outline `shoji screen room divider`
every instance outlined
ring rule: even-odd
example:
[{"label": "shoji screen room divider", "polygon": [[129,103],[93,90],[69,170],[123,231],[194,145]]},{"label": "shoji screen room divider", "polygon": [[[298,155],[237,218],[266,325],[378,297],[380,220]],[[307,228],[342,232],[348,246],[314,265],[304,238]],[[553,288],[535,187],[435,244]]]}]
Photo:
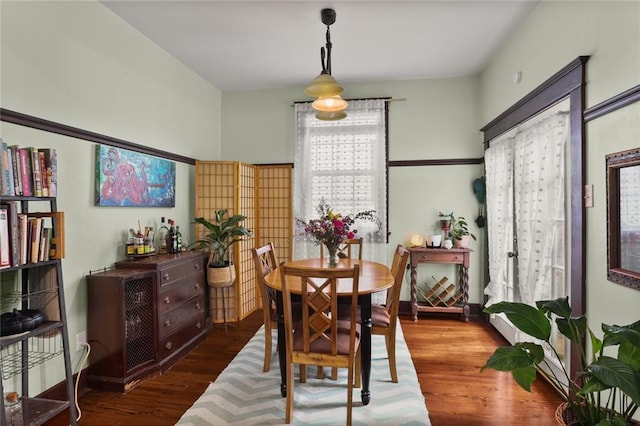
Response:
[{"label": "shoji screen room divider", "polygon": [[[234,161],[196,161],[195,174],[195,217],[213,218],[215,210],[228,209],[229,215],[240,214],[248,217],[242,224],[253,232],[254,237],[234,245],[232,251],[237,277],[232,287],[224,292],[220,289],[209,288],[209,303],[213,323],[223,322],[222,299],[224,293],[228,321],[239,321],[261,307],[259,293],[257,289],[251,249],[265,244],[270,241],[274,243],[280,261],[290,260],[292,251],[292,164],[260,166]],[[196,225],[195,239],[202,238],[206,230],[200,225]]]}]

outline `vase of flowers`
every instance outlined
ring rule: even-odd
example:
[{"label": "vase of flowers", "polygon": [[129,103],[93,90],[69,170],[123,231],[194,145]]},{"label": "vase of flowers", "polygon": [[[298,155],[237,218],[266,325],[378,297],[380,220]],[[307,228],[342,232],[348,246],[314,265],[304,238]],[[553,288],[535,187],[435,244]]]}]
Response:
[{"label": "vase of flowers", "polygon": [[301,219],[296,219],[296,222],[303,228],[305,233],[312,237],[316,245],[322,244],[326,247],[329,254],[329,262],[328,266],[332,268],[336,267],[338,261],[337,252],[340,245],[355,237],[358,231],[353,226],[357,220],[364,220],[376,222],[379,226],[379,221],[376,216],[375,210],[368,210],[352,215],[344,215],[334,212],[329,204],[323,198],[316,209],[319,216],[317,219],[310,219],[307,223]]}]

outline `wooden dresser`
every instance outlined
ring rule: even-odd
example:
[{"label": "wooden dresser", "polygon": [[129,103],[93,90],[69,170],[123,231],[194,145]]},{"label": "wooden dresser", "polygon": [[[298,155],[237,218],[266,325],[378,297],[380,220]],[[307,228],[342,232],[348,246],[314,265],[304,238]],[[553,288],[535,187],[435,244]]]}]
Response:
[{"label": "wooden dresser", "polygon": [[117,262],[115,269],[88,276],[88,340],[92,347],[88,378],[90,386],[99,389],[126,392],[145,378],[165,371],[178,360],[204,339],[211,325],[206,304],[206,284],[204,272],[206,257],[203,252],[185,252],[174,254],[158,255],[140,259]]}]

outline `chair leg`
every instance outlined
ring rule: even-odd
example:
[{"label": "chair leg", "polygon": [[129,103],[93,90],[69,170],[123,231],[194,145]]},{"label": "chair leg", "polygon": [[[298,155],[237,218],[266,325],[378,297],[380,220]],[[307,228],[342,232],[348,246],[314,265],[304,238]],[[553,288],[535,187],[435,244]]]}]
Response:
[{"label": "chair leg", "polygon": [[352,416],[353,394],[353,378],[354,370],[353,364],[348,367],[348,376],[347,384],[348,389],[347,410],[347,420],[346,425],[351,426],[352,422]]},{"label": "chair leg", "polygon": [[354,387],[357,388],[361,388],[361,352],[359,347],[358,350],[356,354],[355,364],[355,368]]},{"label": "chair leg", "polygon": [[391,379],[393,383],[398,383],[398,378],[396,364],[396,347],[395,330],[389,330],[389,334],[386,335],[385,341],[386,343],[388,356]]},{"label": "chair leg", "polygon": [[316,365],[316,379],[324,379],[324,370],[322,366],[318,365],[317,367]]},{"label": "chair leg", "polygon": [[333,380],[337,380],[338,372],[338,368],[336,367],[332,367],[331,372],[331,379]]},{"label": "chair leg", "polygon": [[268,372],[270,369],[271,358],[272,348],[272,328],[270,323],[265,322],[264,326],[265,330],[265,351],[263,368],[263,372]]},{"label": "chair leg", "polygon": [[[291,423],[293,413],[294,391],[293,366],[291,362],[287,359],[287,376],[286,380],[287,384],[287,391],[285,413],[285,423],[287,424]],[[304,365],[300,365],[301,368],[307,368]]]},{"label": "chair leg", "polygon": [[307,365],[301,364],[299,364],[299,377],[300,383],[306,383],[307,371]]}]

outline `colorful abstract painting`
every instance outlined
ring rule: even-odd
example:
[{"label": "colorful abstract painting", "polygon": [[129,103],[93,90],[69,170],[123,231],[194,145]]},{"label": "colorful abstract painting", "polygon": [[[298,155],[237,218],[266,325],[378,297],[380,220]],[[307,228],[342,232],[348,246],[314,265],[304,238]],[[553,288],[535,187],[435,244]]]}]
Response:
[{"label": "colorful abstract painting", "polygon": [[105,145],[98,145],[96,151],[96,205],[101,206],[134,207],[175,207],[175,162],[132,151]]}]

